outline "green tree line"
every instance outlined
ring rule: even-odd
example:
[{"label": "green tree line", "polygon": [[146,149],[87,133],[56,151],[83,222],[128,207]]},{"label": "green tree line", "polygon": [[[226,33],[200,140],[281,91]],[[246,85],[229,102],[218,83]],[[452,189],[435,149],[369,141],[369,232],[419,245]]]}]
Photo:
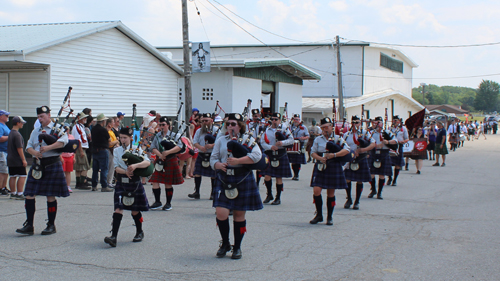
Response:
[{"label": "green tree line", "polygon": [[[436,105],[447,104],[461,106],[463,109],[471,111],[482,111],[487,112],[500,111],[500,101],[499,97],[500,91],[500,85],[496,82],[489,80],[482,80],[477,89],[465,87],[451,86],[439,86],[431,84],[425,86],[425,100],[424,105]],[[423,97],[422,92],[422,86],[420,86],[412,89],[412,97],[417,101],[422,104]]]}]

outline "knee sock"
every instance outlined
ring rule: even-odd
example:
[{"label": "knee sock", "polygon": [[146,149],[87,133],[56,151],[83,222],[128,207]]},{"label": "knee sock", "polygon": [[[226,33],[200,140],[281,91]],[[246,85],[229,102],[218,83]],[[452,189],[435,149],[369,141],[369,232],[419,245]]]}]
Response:
[{"label": "knee sock", "polygon": [[332,213],[333,215],[334,208],[336,204],[336,197],[334,196],[332,197],[327,197],[327,212],[328,210],[327,218],[332,218]]},{"label": "knee sock", "polygon": [[313,196],[313,203],[315,204],[316,208],[316,215],[320,217],[322,217],[322,207],[323,203],[322,196],[320,195],[318,196]]},{"label": "knee sock", "polygon": [[299,175],[301,168],[301,164],[296,164],[297,169],[296,172],[296,176],[299,177]]},{"label": "knee sock", "polygon": [[27,224],[31,226],[33,226],[34,216],[36,208],[35,207],[35,199],[25,199],[25,208],[27,220]]},{"label": "knee sock", "polygon": [[235,241],[234,244],[233,249],[240,249],[242,238],[243,240],[244,235],[246,232],[246,219],[245,221],[239,222],[233,221],[233,232]]},{"label": "knee sock", "polygon": [[216,218],[217,225],[219,229],[220,234],[223,242],[223,244],[228,244],[230,243],[229,238],[229,233],[230,229],[229,224],[229,219],[224,220],[220,220]]},{"label": "knee sock", "polygon": [[211,196],[212,196],[216,195],[214,193],[215,188],[216,180],[215,178],[211,178]]},{"label": "knee sock", "polygon": [[359,201],[363,190],[363,183],[361,182],[357,182],[356,185],[356,193],[355,204],[358,203],[359,205]]},{"label": "knee sock", "polygon": [[196,177],[194,178],[195,186],[195,193],[199,193],[202,180],[202,179],[201,175],[200,177]]},{"label": "knee sock", "polygon": [[379,183],[378,195],[381,195],[382,193],[383,187],[385,183],[385,179],[383,179],[379,178],[378,185]]},{"label": "knee sock", "polygon": [[123,215],[118,213],[113,213],[112,219],[113,217],[112,226],[112,235],[113,237],[117,237],[117,235],[121,222]]},{"label": "knee sock", "polygon": [[259,186],[261,178],[262,178],[262,174],[261,176],[260,171],[257,171],[256,175],[256,179],[257,187]]},{"label": "knee sock", "polygon": [[400,169],[395,168],[394,171],[394,178],[393,183],[396,182],[399,175]]},{"label": "knee sock", "polygon": [[352,187],[352,182],[348,182],[347,185],[346,193],[347,197],[346,199],[352,201],[351,193]]},{"label": "knee sock", "polygon": [[268,180],[270,181],[264,181],[267,191],[267,195],[270,196],[272,196],[272,180]]},{"label": "knee sock", "polygon": [[388,181],[386,182],[391,183],[392,181],[392,176],[389,176],[388,179]]},{"label": "knee sock", "polygon": [[169,189],[165,188],[166,194],[167,203],[170,204],[173,196],[174,189],[172,188]]},{"label": "knee sock", "polygon": [[142,226],[143,218],[141,212],[137,213],[139,214],[133,215],[131,216],[133,217],[136,227],[136,233],[138,234],[142,232]]},{"label": "knee sock", "polygon": [[284,185],[282,184],[276,184],[276,192],[277,190],[276,199],[278,199],[279,201],[281,194],[281,193],[283,190]]},{"label": "knee sock", "polygon": [[371,182],[370,180],[371,190],[376,192],[375,179],[376,178],[372,178]]},{"label": "knee sock", "polygon": [[154,189],[152,190],[155,198],[155,202],[161,202],[161,197],[160,199],[161,193],[161,188],[157,188],[159,189]]},{"label": "knee sock", "polygon": [[54,202],[47,202],[47,208],[48,220],[48,224],[53,225],[55,221],[57,212],[57,201],[52,201]]},{"label": "knee sock", "polygon": [[79,187],[81,184],[81,179],[78,175],[76,178],[76,187]]}]

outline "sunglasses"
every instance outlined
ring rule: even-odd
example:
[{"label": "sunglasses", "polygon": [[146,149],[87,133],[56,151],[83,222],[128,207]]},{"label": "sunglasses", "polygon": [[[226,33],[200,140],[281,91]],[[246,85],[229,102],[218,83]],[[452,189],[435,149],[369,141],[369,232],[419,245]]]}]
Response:
[{"label": "sunglasses", "polygon": [[362,122],[358,121],[355,121],[351,123],[355,124],[360,124]]},{"label": "sunglasses", "polygon": [[159,126],[166,126],[168,124],[159,124]]},{"label": "sunglasses", "polygon": [[272,121],[279,121],[279,118],[271,118]]},{"label": "sunglasses", "polygon": [[239,124],[236,122],[227,122],[227,126],[236,126]]}]

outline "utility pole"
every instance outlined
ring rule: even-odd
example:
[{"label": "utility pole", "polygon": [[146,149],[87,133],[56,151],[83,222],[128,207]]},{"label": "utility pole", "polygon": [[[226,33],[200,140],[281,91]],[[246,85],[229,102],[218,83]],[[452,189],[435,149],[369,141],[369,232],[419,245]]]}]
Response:
[{"label": "utility pole", "polygon": [[342,73],[340,55],[340,46],[339,37],[337,34],[336,38],[337,54],[337,68],[338,86],[339,106],[339,120],[342,120],[344,117],[344,111],[343,94],[342,77]]},{"label": "utility pole", "polygon": [[192,108],[192,102],[191,79],[191,74],[190,53],[189,44],[188,21],[188,17],[187,0],[182,0],[182,20],[183,42],[183,53],[184,75],[184,84],[185,106],[185,120],[187,125],[190,126],[187,123],[190,117]]},{"label": "utility pole", "polygon": [[423,99],[422,104],[425,108],[425,88],[426,84],[424,83],[420,83],[420,84],[422,87],[422,91]]}]

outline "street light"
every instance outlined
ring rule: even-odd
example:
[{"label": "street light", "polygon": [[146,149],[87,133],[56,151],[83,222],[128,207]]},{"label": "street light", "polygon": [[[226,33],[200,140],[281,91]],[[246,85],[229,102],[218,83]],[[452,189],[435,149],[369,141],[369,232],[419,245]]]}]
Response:
[{"label": "street light", "polygon": [[422,87],[422,91],[423,99],[422,104],[425,108],[425,89],[426,83],[420,83],[420,84]]}]

